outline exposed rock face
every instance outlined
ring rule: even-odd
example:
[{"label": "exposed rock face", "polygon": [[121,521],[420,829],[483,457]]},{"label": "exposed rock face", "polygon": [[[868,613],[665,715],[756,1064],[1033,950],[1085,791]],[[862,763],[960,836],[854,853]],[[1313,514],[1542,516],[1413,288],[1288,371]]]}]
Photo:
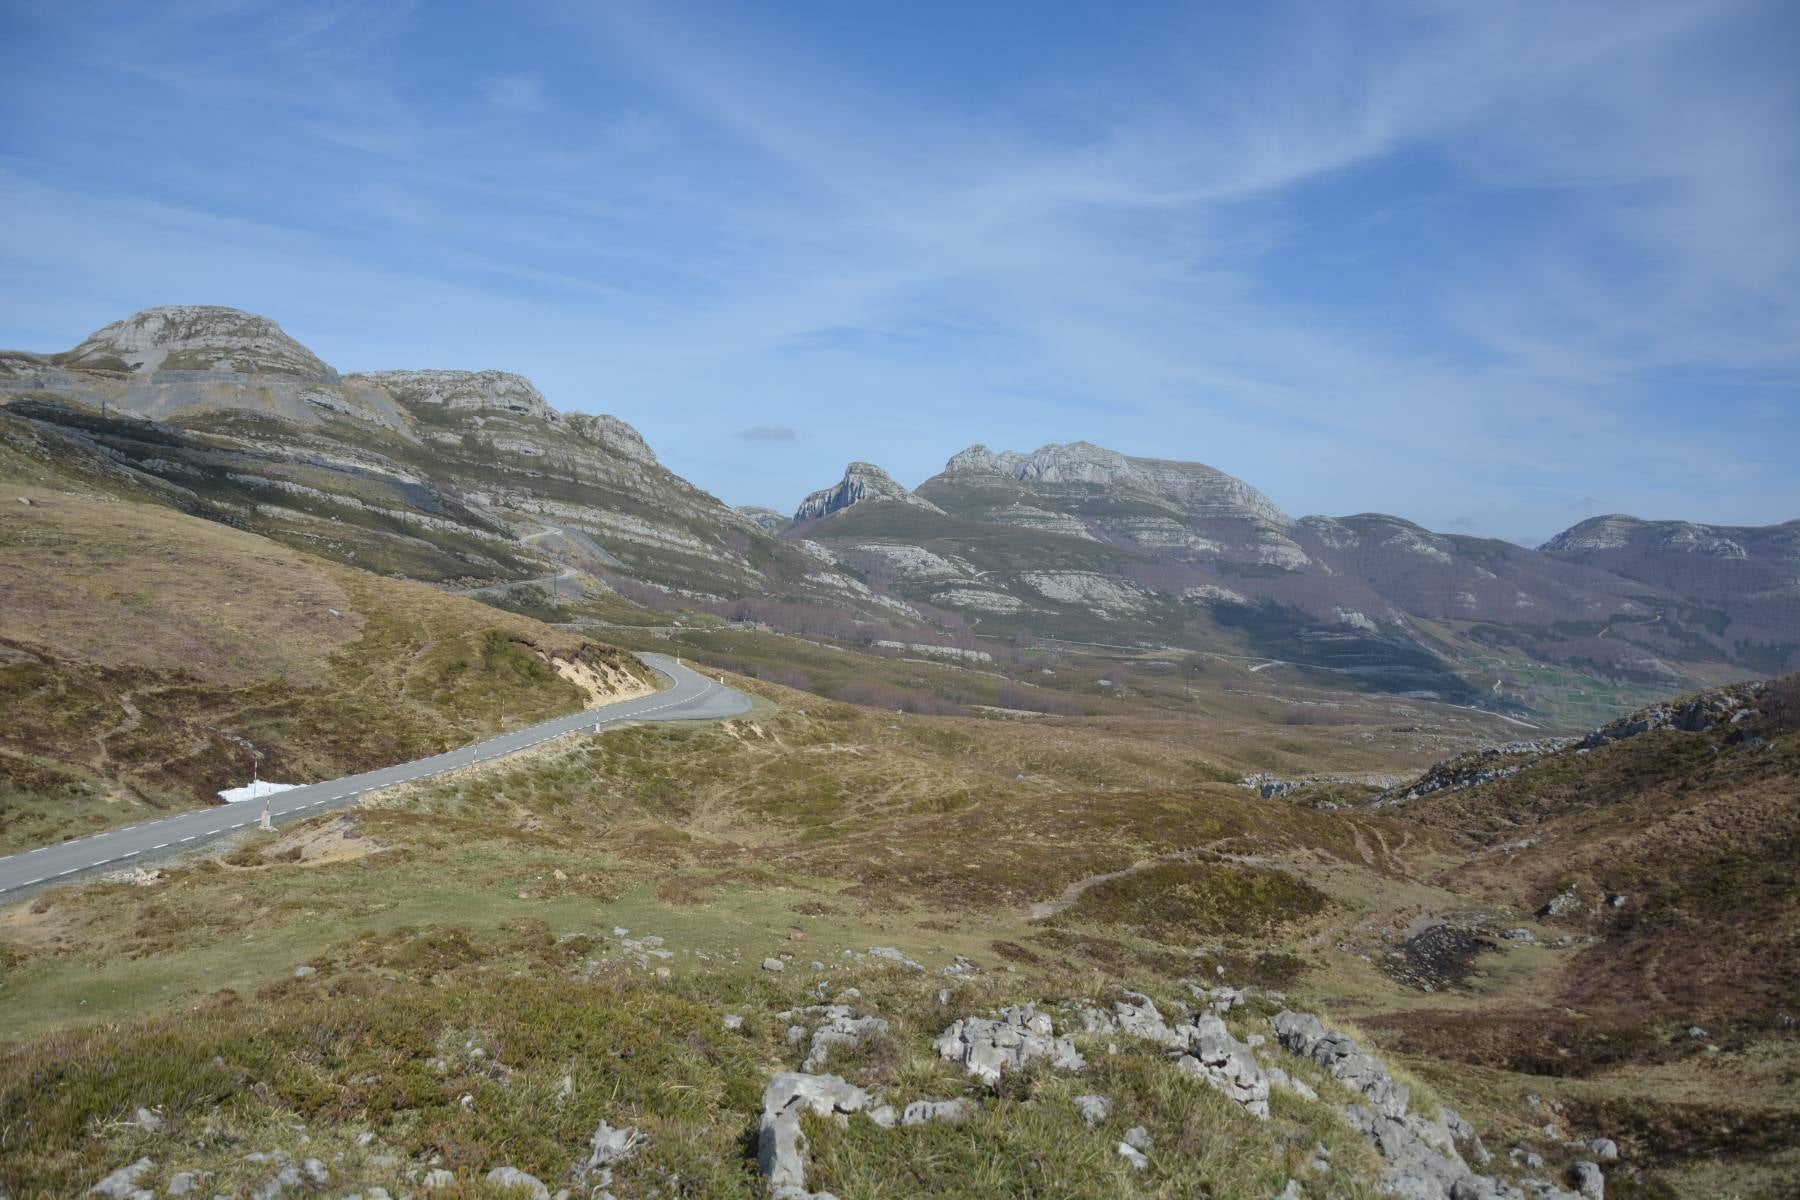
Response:
[{"label": "exposed rock face", "polygon": [[952,457],[943,472],[920,487],[920,494],[958,516],[1088,539],[1175,557],[1224,558],[1292,567],[1305,564],[1305,555],[1286,533],[1294,522],[1264,495],[1242,481],[1204,464],[1131,457],[1083,441],[1064,445],[1047,445],[1031,453],[994,452],[978,444]]},{"label": "exposed rock face", "polygon": [[559,416],[530,381],[516,374],[495,370],[469,371],[443,370],[420,370],[416,371],[379,371],[354,374],[349,379],[375,384],[385,389],[397,399],[411,406],[440,406],[448,410],[465,412],[496,411],[510,412],[555,421]]},{"label": "exposed rock face", "polygon": [[1379,1060],[1346,1035],[1326,1029],[1315,1015],[1285,1011],[1272,1018],[1272,1025],[1280,1041],[1292,1054],[1313,1060],[1341,1082],[1365,1095],[1380,1115],[1397,1119],[1406,1113],[1410,1100],[1410,1088],[1390,1076]]},{"label": "exposed rock face", "polygon": [[123,371],[142,376],[164,371],[219,371],[249,374],[290,374],[335,383],[336,373],[268,318],[230,308],[213,306],[171,306],[145,310],[94,332],[72,351],[56,357],[60,365],[88,369]]},{"label": "exposed rock face", "polygon": [[830,487],[813,492],[802,501],[794,516],[794,523],[816,520],[863,502],[888,501],[903,503],[935,513],[941,513],[937,506],[917,496],[894,480],[882,468],[866,462],[851,462],[840,482]]}]

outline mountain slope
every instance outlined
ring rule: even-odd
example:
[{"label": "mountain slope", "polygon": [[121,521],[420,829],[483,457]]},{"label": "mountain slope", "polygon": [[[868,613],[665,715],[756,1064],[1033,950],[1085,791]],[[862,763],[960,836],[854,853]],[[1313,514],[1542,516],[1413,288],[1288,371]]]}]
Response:
[{"label": "mountain slope", "polygon": [[1668,592],[1691,605],[1676,636],[1704,644],[1761,670],[1775,672],[1800,668],[1800,520],[1767,527],[1712,526],[1680,521],[1647,521],[1617,514],[1585,520],[1539,547],[1547,556],[1596,568]]},{"label": "mountain slope", "polygon": [[482,585],[553,577],[573,565],[578,587],[649,586],[636,597],[658,602],[761,596],[854,608],[870,606],[831,564],[769,535],[763,527],[663,468],[633,429],[612,416],[558,412],[524,377],[500,371],[384,371],[341,377],[265,319],[226,308],[152,309],[97,332],[68,355],[0,354],[0,392],[10,393],[9,411],[70,444],[70,453],[97,452],[169,485],[164,494],[190,512],[255,529],[277,539],[384,573],[448,584]]},{"label": "mountain slope", "polygon": [[215,800],[212,793],[261,777],[299,784],[419,757],[519,723],[577,710],[597,698],[645,689],[651,676],[634,658],[600,643],[409,582],[383,579],[157,503],[156,485],[100,457],[78,463],[18,421],[0,418],[0,469],[10,487],[0,520],[0,691],[8,718],[0,726],[0,847],[20,848]]}]

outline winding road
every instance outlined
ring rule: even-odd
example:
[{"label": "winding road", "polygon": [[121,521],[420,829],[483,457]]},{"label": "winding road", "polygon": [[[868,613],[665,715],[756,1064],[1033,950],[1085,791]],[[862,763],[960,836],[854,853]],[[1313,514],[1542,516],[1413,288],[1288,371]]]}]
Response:
[{"label": "winding road", "polygon": [[[663,655],[641,654],[639,658],[672,681],[672,686],[655,694],[574,713],[426,758],[281,792],[269,797],[271,820],[277,822],[353,804],[365,793],[506,756],[572,732],[597,731],[606,726],[635,720],[717,720],[745,713],[752,705],[746,696]],[[185,853],[210,840],[258,823],[262,803],[248,801],[186,812],[0,858],[0,898],[11,899],[26,889],[64,883],[90,871],[135,866]]]}]

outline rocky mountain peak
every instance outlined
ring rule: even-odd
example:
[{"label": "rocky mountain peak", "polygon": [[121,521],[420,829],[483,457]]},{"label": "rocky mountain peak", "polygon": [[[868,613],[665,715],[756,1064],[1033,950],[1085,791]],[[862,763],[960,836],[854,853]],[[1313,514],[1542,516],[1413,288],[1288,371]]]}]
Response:
[{"label": "rocky mountain peak", "polygon": [[1619,550],[1637,543],[1660,550],[1717,558],[1744,559],[1750,557],[1744,545],[1723,528],[1683,521],[1649,521],[1622,514],[1609,514],[1583,521],[1551,539],[1539,548],[1546,553],[1577,554],[1587,552]]},{"label": "rocky mountain peak", "polygon": [[335,382],[337,373],[266,317],[227,307],[188,305],[149,308],[98,330],[71,351],[56,358],[60,366],[130,372],[143,377],[169,371],[194,371],[294,375]]},{"label": "rocky mountain peak", "polygon": [[942,514],[942,510],[910,491],[874,464],[859,461],[850,463],[841,481],[833,486],[813,492],[802,501],[794,516],[795,522],[815,520],[865,501],[895,501]]},{"label": "rocky mountain peak", "polygon": [[950,458],[941,478],[976,480],[983,476],[1004,477],[1028,486],[1087,485],[1148,496],[1171,504],[1191,516],[1207,518],[1244,518],[1286,528],[1294,522],[1264,495],[1246,483],[1205,464],[1133,457],[1084,441],[1063,444],[1049,444],[1029,453],[1010,451],[995,452],[978,443]]}]

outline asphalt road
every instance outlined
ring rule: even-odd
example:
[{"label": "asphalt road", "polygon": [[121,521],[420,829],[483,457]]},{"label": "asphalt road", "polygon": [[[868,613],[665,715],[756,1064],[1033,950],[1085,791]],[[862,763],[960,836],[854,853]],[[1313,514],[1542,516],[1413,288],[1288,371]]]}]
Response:
[{"label": "asphalt road", "polygon": [[[640,654],[642,660],[672,680],[673,686],[656,694],[571,714],[431,757],[278,793],[268,798],[273,822],[352,805],[361,794],[508,755],[577,730],[596,731],[610,724],[641,720],[714,720],[741,714],[752,706],[748,697],[663,655]],[[258,823],[263,803],[259,799],[192,811],[0,858],[0,896],[69,881],[92,870],[117,870],[179,855],[213,839]]]}]

